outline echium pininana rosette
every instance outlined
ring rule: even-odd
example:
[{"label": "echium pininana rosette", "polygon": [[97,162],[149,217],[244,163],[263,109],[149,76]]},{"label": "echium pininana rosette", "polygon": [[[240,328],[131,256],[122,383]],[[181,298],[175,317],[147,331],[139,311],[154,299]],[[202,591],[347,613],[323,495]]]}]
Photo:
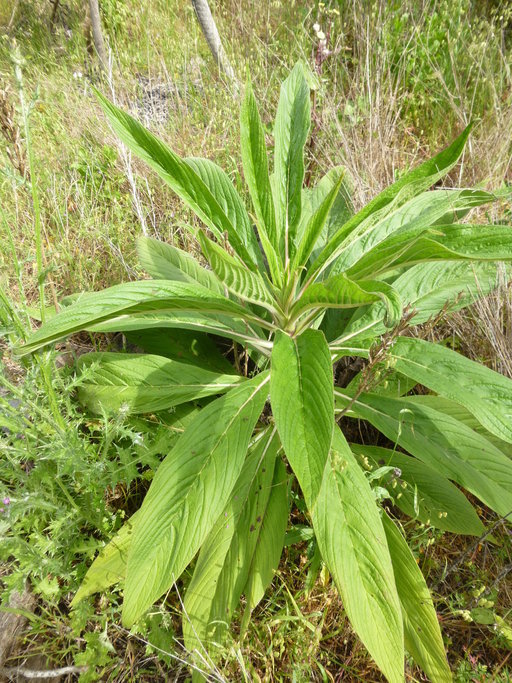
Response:
[{"label": "echium pininana rosette", "polygon": [[[151,412],[175,428],[175,442],[155,474],[143,504],[93,563],[74,601],[121,581],[124,587],[123,622],[129,628],[166,593],[192,563],[193,573],[185,593],[183,635],[189,652],[206,650],[214,658],[245,595],[244,625],[268,587],[281,556],[289,513],[291,486],[303,495],[317,546],[338,589],[354,629],[390,683],[404,681],[404,648],[435,683],[452,680],[435,611],[426,583],[386,501],[419,520],[458,534],[481,535],[484,526],[461,488],[502,516],[512,510],[512,471],[509,458],[512,435],[512,381],[448,349],[408,334],[409,329],[448,310],[461,309],[495,288],[497,263],[512,259],[512,232],[508,226],[457,223],[471,209],[509,195],[470,189],[433,189],[458,161],[470,131],[466,129],[447,149],[403,176],[355,214],[352,208],[345,169],[336,166],[312,188],[305,188],[303,152],[310,128],[310,93],[302,64],[297,64],[283,84],[274,127],[273,172],[271,176],[263,128],[252,89],[247,86],[241,112],[241,146],[244,175],[252,206],[248,209],[224,171],[208,159],[181,158],[127,114],[97,94],[111,126],[128,148],[145,161],[199,218],[199,227],[190,226],[209,268],[179,248],[145,237],[137,242],[141,266],[152,278],[86,294],[46,322],[18,351],[26,354],[81,330],[123,333],[145,353],[91,353],[79,359],[78,370],[86,369],[78,397],[91,412],[126,410],[136,413]],[[388,439],[389,448],[349,443],[337,422],[339,416],[368,421]],[[343,357],[359,359],[360,372],[335,383],[332,370]],[[222,354],[219,338],[231,339],[233,351]],[[409,395],[417,383],[431,390],[431,394]]]}]

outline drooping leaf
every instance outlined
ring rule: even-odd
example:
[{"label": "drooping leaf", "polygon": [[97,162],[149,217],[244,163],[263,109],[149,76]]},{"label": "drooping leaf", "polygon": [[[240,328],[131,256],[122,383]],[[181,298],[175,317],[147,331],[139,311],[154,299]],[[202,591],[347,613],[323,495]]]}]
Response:
[{"label": "drooping leaf", "polygon": [[312,505],[318,494],[331,443],[334,426],[333,380],[331,357],[323,332],[311,329],[294,339],[284,333],[277,332],[271,358],[271,371],[270,392],[273,415],[286,456],[299,482],[308,506]]},{"label": "drooping leaf", "polygon": [[425,580],[403,536],[388,515],[384,513],[382,519],[390,553],[398,594],[402,608],[404,629],[405,646],[417,664],[422,668],[432,681],[443,683],[451,683],[452,677],[446,657],[443,641],[436,612]]},{"label": "drooping leaf", "polygon": [[391,236],[368,253],[349,270],[349,276],[361,278],[381,274],[393,268],[401,267],[427,261],[457,260],[504,261],[512,259],[512,229],[503,226],[459,225],[445,225],[422,231],[413,230]]},{"label": "drooping leaf", "polygon": [[85,354],[79,359],[79,370],[86,373],[84,381],[79,385],[78,394],[79,400],[92,412],[101,414],[103,410],[109,412],[118,412],[123,406],[133,413],[145,413],[161,411],[186,402],[208,396],[225,393],[245,380],[236,374],[221,374],[159,356],[148,354],[128,354],[101,352]]},{"label": "drooping leaf", "polygon": [[149,313],[184,312],[194,311],[212,313],[222,313],[244,319],[252,319],[256,317],[244,308],[233,302],[198,285],[180,282],[161,280],[148,280],[137,282],[130,282],[114,286],[99,292],[84,295],[75,303],[64,309],[40,328],[37,332],[32,335],[24,346],[19,348],[19,353],[24,354],[34,351],[49,343],[76,332],[121,316]]},{"label": "drooping leaf", "polygon": [[261,275],[252,272],[229,254],[221,247],[201,234],[199,238],[202,249],[212,268],[219,278],[231,292],[247,301],[264,306],[269,310],[273,310],[273,299]]},{"label": "drooping leaf", "polygon": [[268,355],[272,345],[266,338],[261,336],[259,328],[251,322],[236,320],[220,314],[154,312],[131,315],[120,315],[103,322],[87,325],[86,330],[90,332],[137,332],[141,330],[167,329],[172,330],[181,329],[216,335],[232,339]]},{"label": "drooping leaf", "polygon": [[133,534],[128,561],[123,612],[123,622],[129,627],[176,581],[201,546],[226,504],[242,469],[252,431],[267,399],[269,373],[262,373],[204,407],[178,441],[158,470],[143,503]]},{"label": "drooping leaf", "polygon": [[185,645],[189,651],[203,647],[210,651],[212,643],[222,645],[231,620],[240,602],[240,598],[247,582],[251,563],[265,516],[271,490],[277,449],[280,443],[274,430],[267,428],[249,452],[232,493],[230,500],[213,527],[201,549],[184,601],[183,633]]},{"label": "drooping leaf", "polygon": [[332,449],[326,464],[321,486],[315,502],[309,507],[317,540],[321,553],[341,595],[344,608],[354,629],[390,683],[402,683],[404,679],[404,660],[402,615],[385,534],[373,493],[366,478],[351,452],[340,430],[335,428]]},{"label": "drooping leaf", "polygon": [[351,449],[361,460],[364,467],[367,463],[374,469],[385,466],[396,468],[398,472],[387,475],[384,484],[393,498],[394,504],[410,517],[419,519],[422,523],[454,533],[481,536],[485,529],[474,509],[462,492],[437,470],[417,459],[400,452],[381,447],[351,444]]},{"label": "drooping leaf", "polygon": [[467,408],[460,404],[440,396],[429,394],[409,396],[409,400],[428,406],[443,413],[447,414],[461,422],[473,430],[477,432],[493,443],[498,449],[512,459],[512,445],[504,441],[488,431]]},{"label": "drooping leaf", "polygon": [[343,408],[349,407],[352,414],[371,423],[389,439],[448,478],[462,486],[499,514],[506,515],[512,508],[512,472],[509,459],[481,435],[449,416],[405,398],[397,399],[370,394],[363,394],[353,401],[346,389],[341,390],[335,389],[336,407]]},{"label": "drooping leaf", "polygon": [[219,294],[224,294],[224,287],[214,273],[199,265],[195,258],[188,253],[164,242],[148,237],[140,237],[137,241],[137,253],[141,267],[155,279],[175,280],[199,284]]},{"label": "drooping leaf", "polygon": [[[166,145],[132,117],[117,107],[100,93],[95,91],[99,101],[114,131],[126,146],[150,166],[196,214],[222,243],[226,233],[232,246],[248,265],[256,270],[257,266],[232,221],[232,217],[227,215],[220,203],[225,203],[226,187],[225,173],[215,166],[208,165],[207,182],[194,170],[193,161],[181,159]],[[201,169],[206,175],[206,163],[201,165]]]},{"label": "drooping leaf", "polygon": [[298,62],[282,85],[274,128],[275,145],[274,160],[276,222],[279,241],[279,251],[284,257],[285,265],[293,254],[295,247],[294,241],[301,214],[302,190],[304,175],[304,162],[303,153],[310,126],[310,90],[305,77],[303,64]]},{"label": "drooping leaf", "polygon": [[512,380],[441,345],[414,338],[399,337],[389,352],[397,370],[413,378],[418,382],[447,398],[463,405],[472,413],[487,430],[509,443],[512,443]]},{"label": "drooping leaf", "polygon": [[385,282],[368,280],[352,281],[343,272],[322,282],[318,282],[309,286],[298,300],[292,310],[294,314],[313,308],[354,308],[373,303],[377,301],[383,301],[387,311],[386,320],[387,326],[392,326],[399,322],[402,315],[402,303],[397,290]]}]

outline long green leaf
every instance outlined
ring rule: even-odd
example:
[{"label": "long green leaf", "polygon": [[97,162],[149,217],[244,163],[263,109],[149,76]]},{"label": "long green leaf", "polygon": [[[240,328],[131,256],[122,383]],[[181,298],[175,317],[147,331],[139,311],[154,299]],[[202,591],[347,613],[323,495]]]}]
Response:
[{"label": "long green leaf", "polygon": [[409,400],[428,406],[443,413],[445,413],[462,422],[467,426],[480,434],[493,443],[502,452],[512,459],[512,445],[506,442],[492,434],[487,430],[483,426],[471,412],[461,404],[433,394],[424,394],[420,395],[409,396]]},{"label": "long green leaf", "polygon": [[[251,85],[247,83],[245,94],[240,113],[241,149],[242,159],[245,178],[256,214],[258,231],[262,240],[262,244],[269,262],[269,267],[272,263],[279,269],[279,263],[275,257],[279,252],[279,241],[277,237],[275,211],[269,177],[269,171],[264,131]],[[274,280],[279,273],[271,270]]]},{"label": "long green leaf", "polygon": [[506,226],[464,225],[444,225],[419,233],[415,230],[405,232],[387,239],[376,248],[368,253],[348,271],[350,276],[359,278],[381,274],[393,268],[407,266],[426,261],[451,260],[477,260],[504,261],[512,259],[512,230]]},{"label": "long green leaf", "polygon": [[260,336],[259,328],[251,323],[235,320],[219,314],[181,313],[158,312],[132,315],[121,315],[103,322],[89,325],[84,329],[90,332],[136,332],[142,330],[167,329],[171,330],[180,329],[194,331],[216,335],[237,341],[244,345],[269,355],[272,344],[264,337]]},{"label": "long green leaf", "polygon": [[337,181],[326,195],[319,205],[312,213],[305,227],[299,243],[298,244],[297,251],[292,264],[292,271],[305,265],[310,257],[320,236],[325,228],[329,214],[339,194],[343,181],[344,176],[341,174]]},{"label": "long green leaf", "polygon": [[428,387],[440,395],[463,405],[473,414],[486,429],[508,443],[512,443],[512,380],[441,345],[414,338],[400,337],[393,346],[390,353],[397,370],[413,378],[418,382]]},{"label": "long green leaf", "polygon": [[79,385],[78,394],[79,400],[92,412],[101,414],[103,410],[110,412],[117,412],[125,406],[131,413],[145,413],[161,411],[180,404],[207,396],[225,393],[242,382],[245,378],[232,374],[221,374],[159,356],[147,354],[103,353],[88,353],[79,359],[79,370],[85,373],[85,380]]},{"label": "long green leaf", "polygon": [[[464,263],[450,262],[452,263],[430,263],[413,266],[393,281],[393,287],[399,292],[404,306],[416,312],[409,323],[413,325],[420,324],[436,316],[448,305],[450,312],[456,311],[468,306],[481,296],[487,295],[496,288],[500,279],[499,275],[500,269],[494,264],[485,263],[468,265]],[[377,336],[386,331],[383,322],[386,310],[382,302],[371,306],[366,313],[339,329],[334,324],[329,339],[342,336],[359,337]],[[510,276],[504,271],[505,278],[509,280]]]},{"label": "long green leaf", "polygon": [[213,527],[200,551],[191,581],[187,589],[184,604],[183,632],[185,645],[189,651],[203,647],[211,651],[211,644],[222,644],[231,620],[240,602],[240,598],[248,579],[250,566],[265,515],[268,501],[272,488],[272,482],[277,450],[279,443],[275,430],[267,429],[253,448],[249,452],[228,504]]},{"label": "long green leaf", "polygon": [[85,598],[95,593],[104,591],[111,586],[125,580],[127,559],[134,527],[139,512],[136,512],[121,528],[114,537],[100,552],[92,564],[73,599],[70,606],[74,607]]},{"label": "long green leaf", "polygon": [[364,393],[354,402],[345,390],[335,390],[336,403],[339,408],[349,408],[355,417],[368,420],[388,438],[428,465],[462,486],[499,514],[506,515],[512,510],[512,472],[509,459],[489,441],[462,423],[447,415],[404,398],[396,399]]},{"label": "long green leaf", "polygon": [[312,505],[318,494],[331,443],[334,425],[333,376],[330,352],[323,333],[318,330],[308,330],[295,339],[281,332],[277,333],[271,358],[271,373],[270,392],[273,415],[286,456],[299,482],[308,506]]},{"label": "long green leaf", "polygon": [[191,283],[196,283],[219,294],[224,294],[224,287],[215,274],[199,265],[195,258],[188,253],[164,242],[148,237],[140,237],[137,241],[137,253],[141,267],[155,279],[176,280]]},{"label": "long green leaf", "polygon": [[[455,190],[437,190],[421,194],[378,220],[375,216],[368,223],[363,223],[346,238],[332,253],[328,259],[329,263],[335,261],[331,270],[331,274],[350,270],[370,251],[394,234],[418,232],[430,227],[445,215],[447,211],[458,209],[467,209],[497,200],[497,195],[480,190],[462,189]],[[316,269],[313,264],[312,270]]]},{"label": "long green leaf", "polygon": [[[192,167],[197,174],[201,178],[223,210],[231,224],[232,230],[228,232],[229,241],[233,239],[231,235],[235,231],[237,236],[234,241],[233,246],[246,265],[256,264],[259,271],[264,272],[264,263],[255,233],[245,205],[226,172],[209,159],[199,158],[185,158],[185,163]],[[246,249],[251,259],[247,264]]]},{"label": "long green leaf", "polygon": [[248,623],[251,612],[260,602],[271,582],[279,563],[283,548],[289,510],[287,485],[288,475],[286,468],[282,460],[276,459],[272,485],[265,512],[258,535],[248,574],[248,579],[243,591],[246,598],[246,606],[242,626],[242,631]]},{"label": "long green leaf", "polygon": [[158,470],[144,501],[134,530],[128,561],[123,612],[123,622],[129,627],[176,581],[199,549],[225,506],[242,469],[252,431],[267,399],[269,373],[264,373],[248,381],[207,405],[189,426]]},{"label": "long green leaf", "polygon": [[[99,101],[114,131],[126,146],[150,166],[196,214],[210,229],[219,241],[224,242],[226,233],[232,246],[248,265],[255,269],[257,268],[231,219],[220,204],[225,202],[225,179],[212,166],[208,166],[208,185],[194,169],[194,161],[181,159],[171,149],[128,114],[117,107],[100,93],[95,91]],[[215,197],[219,193],[219,200]]]},{"label": "long green leaf", "polygon": [[454,533],[481,536],[485,530],[473,507],[462,492],[437,470],[417,459],[400,452],[381,447],[351,444],[351,450],[358,456],[365,467],[370,466],[373,470],[385,466],[397,468],[397,474],[387,476],[384,484],[388,489],[395,505],[412,518],[416,518],[425,524]]},{"label": "long green leaf", "polygon": [[462,153],[472,126],[468,126],[458,138],[448,147],[440,153],[411,171],[405,174],[396,182],[384,190],[360,211],[342,226],[338,230],[329,241],[314,263],[312,269],[319,272],[336,257],[337,250],[347,237],[363,223],[369,221],[373,215],[384,218],[392,209],[396,209],[409,200],[435,184],[441,178],[454,166]]},{"label": "long green leaf", "polygon": [[249,302],[264,306],[270,310],[274,310],[272,297],[261,275],[252,272],[229,254],[221,247],[201,234],[199,240],[203,251],[213,270],[229,291]]},{"label": "long green leaf", "polygon": [[451,683],[452,677],[447,661],[442,637],[437,616],[428,587],[405,539],[385,512],[382,519],[393,567],[398,594],[402,608],[404,627],[405,646],[415,661],[435,683]]},{"label": "long green leaf", "polygon": [[244,308],[222,296],[214,293],[199,285],[165,280],[149,280],[137,282],[130,282],[114,286],[99,292],[85,295],[51,319],[32,335],[24,346],[19,348],[19,354],[29,353],[49,343],[76,332],[121,316],[149,313],[180,312],[195,311],[213,313],[222,313],[244,319],[256,318]]},{"label": "long green leaf", "polygon": [[390,285],[384,282],[369,280],[354,281],[348,278],[343,272],[322,282],[318,282],[309,286],[297,301],[292,310],[294,315],[312,308],[356,308],[379,301],[384,302],[387,314],[384,319],[388,326],[392,326],[399,322],[402,315],[402,303],[396,290]]},{"label": "long green leaf", "polygon": [[282,85],[274,127],[275,147],[274,160],[276,221],[279,243],[279,253],[284,256],[285,265],[293,253],[295,246],[294,241],[301,214],[302,188],[304,177],[304,147],[310,127],[310,90],[304,74],[304,66],[298,62]]},{"label": "long green leaf", "polygon": [[351,200],[351,185],[348,181],[348,172],[345,166],[336,166],[323,176],[319,182],[312,188],[304,188],[301,219],[297,232],[297,244],[301,242],[307,225],[311,217],[316,211],[325,198],[341,178],[342,180],[341,186],[332,206],[327,219],[312,251],[311,258],[315,259],[335,232],[350,219],[354,212]]},{"label": "long green leaf", "polygon": [[340,430],[335,428],[332,449],[326,465],[321,487],[315,502],[310,508],[313,526],[320,551],[332,575],[343,600],[343,605],[354,629],[378,665],[391,683],[402,683],[404,679],[404,655],[402,617],[390,556],[384,531],[374,496],[366,478],[351,452]]}]

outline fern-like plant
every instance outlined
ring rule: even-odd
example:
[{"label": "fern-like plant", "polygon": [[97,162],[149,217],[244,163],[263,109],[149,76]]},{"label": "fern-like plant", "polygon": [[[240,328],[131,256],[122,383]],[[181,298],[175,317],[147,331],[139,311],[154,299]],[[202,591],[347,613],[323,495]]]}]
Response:
[{"label": "fern-like plant", "polygon": [[[428,587],[400,530],[382,504],[389,499],[407,515],[449,531],[479,536],[484,527],[461,487],[501,516],[512,511],[512,381],[448,348],[409,334],[411,327],[435,319],[441,312],[463,308],[495,287],[497,262],[512,259],[512,230],[507,226],[457,223],[469,210],[507,195],[470,189],[430,189],[457,163],[469,133],[469,127],[446,150],[407,173],[355,214],[351,208],[343,167],[333,168],[313,189],[304,188],[304,148],[310,125],[310,92],[303,65],[297,64],[282,86],[274,129],[273,172],[270,176],[265,134],[251,87],[247,86],[241,112],[242,165],[253,208],[248,210],[224,171],[207,159],[181,158],[129,116],[99,94],[104,113],[123,142],[158,173],[202,222],[195,233],[209,268],[176,247],[145,237],[138,242],[139,262],[152,278],[82,295],[37,330],[19,352],[28,353],[80,330],[123,332],[146,353],[91,353],[79,360],[89,368],[78,398],[93,412],[126,408],[135,413],[159,412],[177,431],[176,443],[157,470],[142,506],[94,562],[75,601],[120,580],[124,585],[123,624],[132,626],[193,562],[193,573],[185,595],[184,641],[190,652],[222,641],[244,594],[245,622],[269,585],[281,556],[289,513],[289,486],[301,491],[319,551],[339,591],[352,626],[390,683],[404,681],[404,647],[434,683],[452,680]],[[386,437],[389,448],[348,443],[338,418],[368,421]],[[233,340],[232,362],[219,352],[218,338]],[[341,365],[354,367],[353,358],[360,359],[358,373],[338,372]],[[408,395],[417,383],[431,390],[429,395]]]}]

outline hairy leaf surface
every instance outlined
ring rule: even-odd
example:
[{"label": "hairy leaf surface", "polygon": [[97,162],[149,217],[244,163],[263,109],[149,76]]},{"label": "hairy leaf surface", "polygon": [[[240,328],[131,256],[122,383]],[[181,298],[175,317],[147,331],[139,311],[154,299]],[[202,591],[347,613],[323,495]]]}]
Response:
[{"label": "hairy leaf surface", "polygon": [[86,372],[84,381],[79,385],[78,396],[81,402],[92,412],[100,414],[105,410],[109,412],[118,412],[124,405],[133,413],[145,413],[161,411],[180,404],[207,396],[225,393],[246,379],[235,374],[221,374],[209,371],[202,368],[150,354],[126,354],[102,352],[86,354],[79,359],[79,369]]},{"label": "hairy leaf surface", "polygon": [[199,265],[196,259],[186,252],[182,250],[156,239],[147,237],[140,237],[137,241],[137,252],[140,264],[154,279],[175,280],[192,283],[196,283],[219,294],[224,295],[224,287],[215,274]]},{"label": "hairy leaf surface", "polygon": [[389,353],[396,364],[396,369],[413,378],[418,382],[447,398],[463,405],[474,415],[485,428],[498,437],[512,444],[512,380],[441,345],[414,338],[399,337]]},{"label": "hairy leaf surface", "polygon": [[340,430],[336,427],[331,451],[325,469],[321,487],[318,495],[310,510],[316,537],[322,556],[334,579],[343,601],[344,608],[355,630],[370,653],[391,683],[401,683],[404,679],[404,661],[402,615],[385,534],[373,493],[365,476],[351,452]]},{"label": "hairy leaf surface", "polygon": [[273,311],[273,300],[263,278],[257,273],[253,273],[219,246],[203,235],[199,235],[199,239],[202,249],[212,268],[219,278],[232,293],[250,302],[264,306]]},{"label": "hairy leaf surface", "polygon": [[403,536],[385,512],[382,519],[392,562],[398,594],[402,608],[404,627],[405,646],[415,661],[427,674],[432,682],[451,683],[452,677],[445,652],[439,624],[430,593],[423,576]]},{"label": "hairy leaf surface", "polygon": [[295,339],[281,332],[277,333],[271,358],[271,373],[270,392],[273,415],[286,456],[299,482],[308,506],[314,503],[320,487],[334,429],[333,373],[330,352],[323,333],[318,330],[308,330]]},{"label": "hairy leaf surface", "polygon": [[242,469],[252,432],[266,400],[268,389],[268,373],[264,373],[248,381],[207,405],[189,426],[158,470],[144,501],[134,531],[129,555],[123,613],[123,622],[129,627],[176,581],[197,552],[224,508]]}]

